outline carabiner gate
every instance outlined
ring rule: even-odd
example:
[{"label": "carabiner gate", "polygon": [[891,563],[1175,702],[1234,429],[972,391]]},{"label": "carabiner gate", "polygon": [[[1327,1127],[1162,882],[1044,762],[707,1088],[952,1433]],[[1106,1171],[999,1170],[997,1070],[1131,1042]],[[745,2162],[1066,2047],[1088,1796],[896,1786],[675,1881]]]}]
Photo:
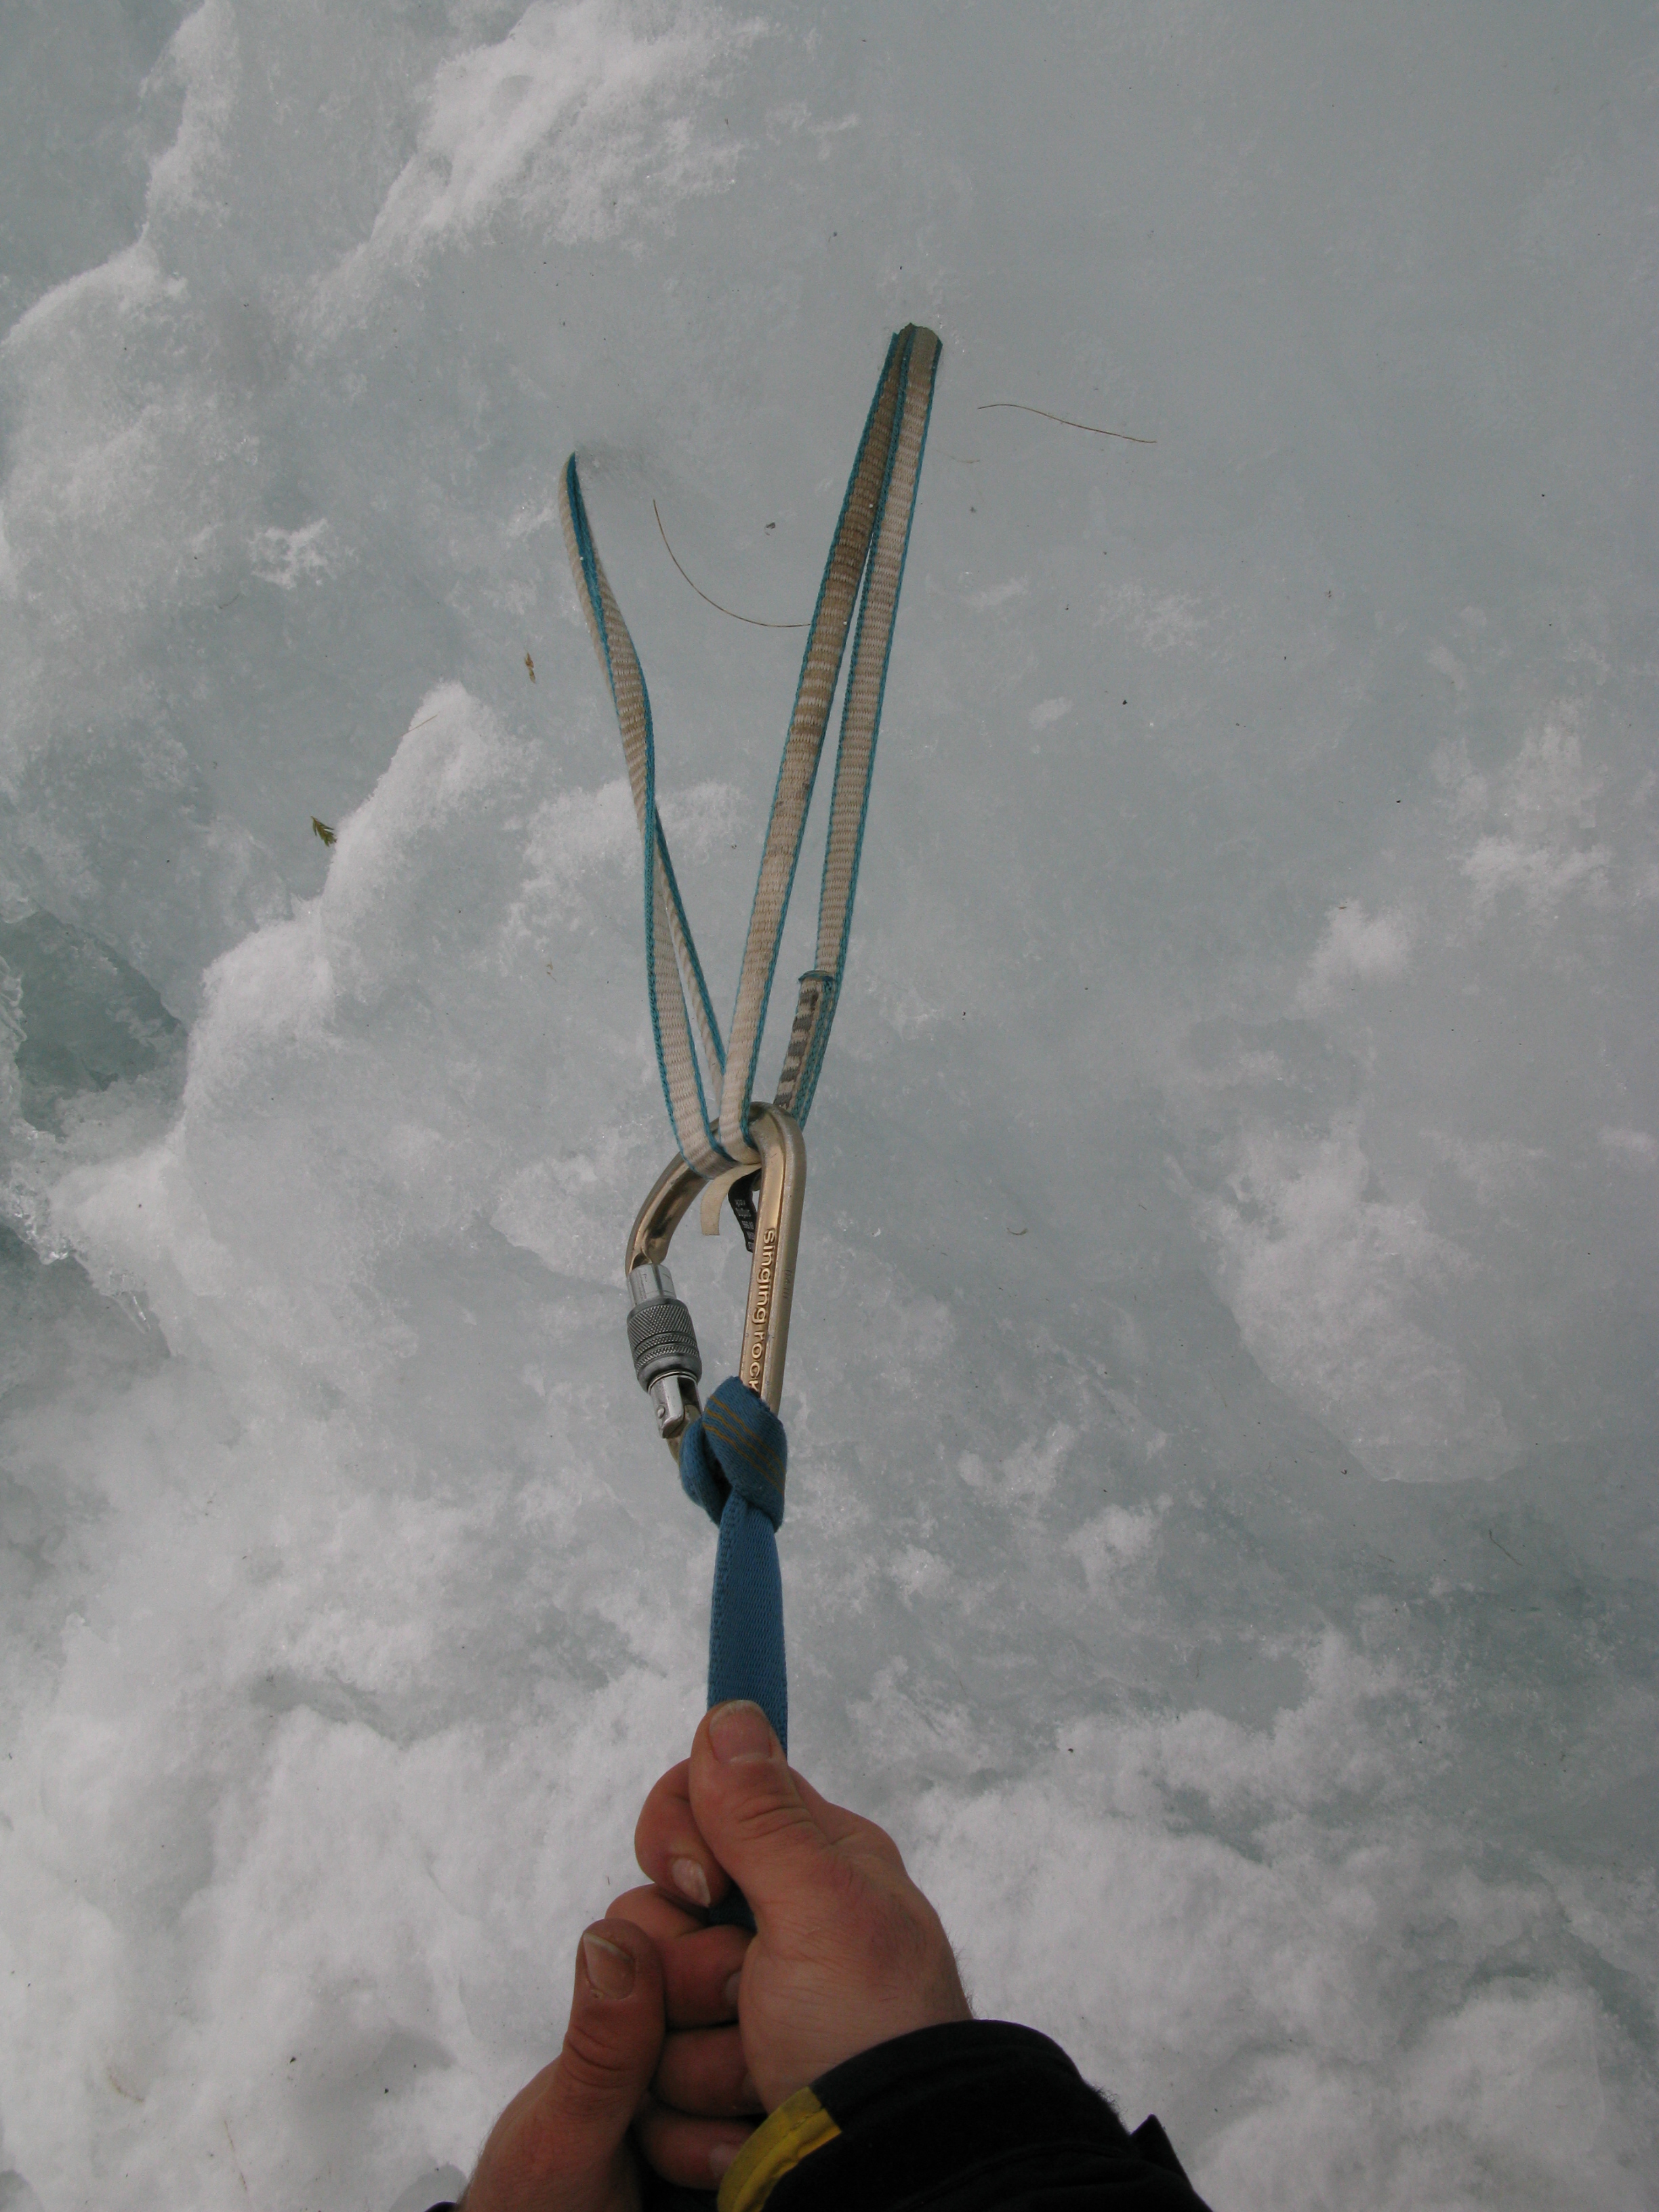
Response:
[{"label": "carabiner gate", "polygon": [[[678,1462],[681,1438],[699,1413],[702,1362],[690,1311],[678,1297],[665,1260],[676,1230],[703,1185],[703,1177],[678,1153],[647,1194],[628,1238],[623,1267],[629,1300],[628,1333],[639,1382],[652,1398],[660,1434]],[[754,1104],[750,1108],[750,1133],[762,1156],[748,1297],[738,1376],[776,1413],[780,1407],[805,1178],[805,1151],[800,1127],[791,1114],[777,1105]]]}]

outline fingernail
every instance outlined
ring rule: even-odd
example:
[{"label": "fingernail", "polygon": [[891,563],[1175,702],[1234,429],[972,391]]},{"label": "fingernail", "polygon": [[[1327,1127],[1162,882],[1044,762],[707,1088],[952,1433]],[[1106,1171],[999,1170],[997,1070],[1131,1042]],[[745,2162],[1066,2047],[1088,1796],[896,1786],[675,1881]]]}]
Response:
[{"label": "fingernail", "polygon": [[673,1885],[682,1896],[701,1907],[708,1907],[710,1903],[710,1891],[706,1872],[698,1861],[687,1857],[678,1857],[671,1862],[670,1872]]},{"label": "fingernail", "polygon": [[724,1992],[724,2002],[728,2014],[734,2017],[738,2014],[742,1973],[740,1969],[732,1975],[726,1985]]},{"label": "fingernail", "polygon": [[611,2000],[626,1996],[634,1986],[635,1963],[629,1952],[596,1935],[589,1934],[583,1936],[581,1945],[586,1972],[591,1985],[599,1996]]},{"label": "fingernail", "polygon": [[715,1708],[709,1717],[710,1741],[716,1759],[723,1763],[770,1760],[774,1754],[775,1740],[769,1723],[759,1705],[748,1701],[734,1701]]},{"label": "fingernail", "polygon": [[723,2177],[732,2163],[740,2147],[729,2142],[714,2143],[708,2152],[708,2165],[712,2175],[717,2182]]}]

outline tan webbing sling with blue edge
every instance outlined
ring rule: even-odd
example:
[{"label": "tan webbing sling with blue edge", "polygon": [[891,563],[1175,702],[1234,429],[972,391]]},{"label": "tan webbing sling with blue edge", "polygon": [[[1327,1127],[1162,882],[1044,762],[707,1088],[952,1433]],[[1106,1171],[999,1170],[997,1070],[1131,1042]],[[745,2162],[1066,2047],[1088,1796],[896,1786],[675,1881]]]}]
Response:
[{"label": "tan webbing sling with blue edge", "polygon": [[[895,621],[940,351],[936,334],[913,324],[892,337],[844,498],[812,617],[764,844],[728,1039],[723,1042],[656,807],[654,735],[643,671],[593,544],[574,453],[562,473],[559,503],[571,565],[615,706],[643,847],[647,974],[659,1073],[678,1153],[647,1200],[629,1243],[629,1337],[640,1382],[653,1396],[660,1432],[678,1455],[683,1486],[720,1525],[711,1634],[708,1702],[753,1698],[787,1743],[787,1680],[775,1530],[782,1517],[787,1444],[778,1410],[805,1163],[800,1135],[817,1085],[846,965],[856,884]],[[700,1406],[701,1360],[690,1321],[663,1263],[675,1226],[700,1192],[710,1228],[727,1190],[754,1255],[741,1370]],[[804,975],[775,1099],[770,1107],[752,1102],[756,1064],[808,810],[849,632],[854,633],[833,782],[813,967]]]}]

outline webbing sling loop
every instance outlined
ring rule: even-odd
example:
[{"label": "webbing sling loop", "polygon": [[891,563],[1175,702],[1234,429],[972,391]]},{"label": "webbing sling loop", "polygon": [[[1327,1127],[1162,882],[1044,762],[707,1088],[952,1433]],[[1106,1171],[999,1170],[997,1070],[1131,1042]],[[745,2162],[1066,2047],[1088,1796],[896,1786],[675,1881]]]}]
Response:
[{"label": "webbing sling loop", "polygon": [[572,571],[616,709],[642,845],[647,984],[659,1068],[672,1125],[683,1157],[706,1179],[758,1162],[749,1125],[755,1073],[774,974],[831,707],[852,637],[831,795],[814,963],[803,976],[775,1103],[806,1123],[844,976],[866,817],[896,616],[940,350],[934,333],[911,325],[891,339],[836,527],[809,631],[763,847],[728,1039],[723,1040],[682,899],[657,807],[654,734],[649,698],[638,655],[598,555],[574,453],[561,473],[558,501]]},{"label": "webbing sling loop", "polygon": [[[573,453],[561,475],[558,502],[573,574],[616,710],[642,846],[647,985],[659,1075],[679,1153],[653,1186],[632,1227],[625,1255],[630,1350],[689,1495],[720,1524],[709,1652],[709,1701],[753,1697],[787,1745],[787,1682],[775,1531],[782,1517],[787,1441],[778,1417],[805,1170],[803,1129],[816,1090],[842,983],[887,670],[940,350],[936,334],[913,324],[891,338],[839,514],[809,631],[760,865],[728,1040],[722,1039],[657,811],[653,727],[643,670],[598,554]],[[693,1326],[665,1262],[676,1227],[701,1193],[705,1231],[717,1228],[721,1195],[729,1195],[753,1255],[739,1370],[700,1403],[702,1365]],[[831,793],[814,963],[803,976],[775,1102],[754,1103],[752,1091],[765,1018],[813,786],[850,632],[852,639]]]}]

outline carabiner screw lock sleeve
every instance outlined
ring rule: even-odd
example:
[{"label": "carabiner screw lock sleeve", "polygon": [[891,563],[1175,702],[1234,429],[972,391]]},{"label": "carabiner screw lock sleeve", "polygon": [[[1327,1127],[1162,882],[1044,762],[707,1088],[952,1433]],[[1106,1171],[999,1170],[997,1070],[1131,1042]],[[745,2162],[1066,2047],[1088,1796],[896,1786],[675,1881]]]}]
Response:
[{"label": "carabiner screw lock sleeve", "polygon": [[632,1267],[628,1279],[629,1305],[626,1325],[637,1379],[652,1397],[660,1434],[678,1437],[700,1409],[696,1387],[703,1370],[690,1310],[677,1297],[668,1267],[647,1261]]}]

